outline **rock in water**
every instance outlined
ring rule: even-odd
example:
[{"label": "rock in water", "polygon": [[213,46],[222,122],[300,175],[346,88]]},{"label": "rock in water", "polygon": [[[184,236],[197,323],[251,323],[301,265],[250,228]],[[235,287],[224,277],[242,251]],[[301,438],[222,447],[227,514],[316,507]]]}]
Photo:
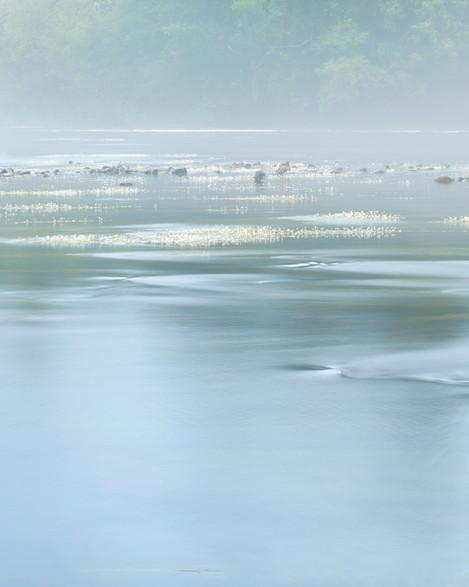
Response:
[{"label": "rock in water", "polygon": [[283,165],[279,167],[276,171],[276,174],[279,175],[283,175],[290,171],[290,166],[289,164],[287,165]]},{"label": "rock in water", "polygon": [[187,168],[183,167],[185,168],[177,168],[172,171],[172,174],[179,176],[186,176],[187,174]]},{"label": "rock in water", "polygon": [[264,179],[266,175],[265,171],[258,169],[260,170],[256,170],[254,177],[255,184],[256,183],[261,183]]},{"label": "rock in water", "polygon": [[454,179],[448,176],[437,176],[439,177],[435,178],[435,182],[436,182],[440,184],[448,184],[453,182],[454,180]]}]

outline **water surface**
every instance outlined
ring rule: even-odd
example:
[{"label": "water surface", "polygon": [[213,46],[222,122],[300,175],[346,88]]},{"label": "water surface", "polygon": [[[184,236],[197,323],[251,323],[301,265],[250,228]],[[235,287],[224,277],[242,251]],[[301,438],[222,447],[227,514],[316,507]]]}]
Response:
[{"label": "water surface", "polygon": [[[2,166],[33,171],[32,175],[0,177],[1,333],[0,400],[2,584],[21,587],[60,585],[79,587],[170,585],[276,586],[460,586],[469,584],[468,431],[469,272],[466,223],[469,189],[465,181],[439,186],[435,176],[466,177],[465,133],[176,133],[15,129],[2,144]],[[363,216],[354,221],[345,213],[375,211],[389,221],[364,221],[372,229],[383,225],[395,231],[381,238],[338,235],[221,246],[149,245],[135,242],[134,235],[153,235],[204,227],[276,227],[285,229],[363,226]],[[85,169],[120,162],[134,171],[124,180]],[[73,245],[71,235],[118,235],[110,244]],[[262,186],[253,183],[254,168],[232,167],[241,161],[261,165],[268,173]],[[164,171],[180,164],[188,167],[188,176],[182,179]],[[280,178],[274,170],[288,159],[293,169]],[[144,175],[145,168],[159,168],[159,176]],[[51,246],[39,239],[60,236]]]}]

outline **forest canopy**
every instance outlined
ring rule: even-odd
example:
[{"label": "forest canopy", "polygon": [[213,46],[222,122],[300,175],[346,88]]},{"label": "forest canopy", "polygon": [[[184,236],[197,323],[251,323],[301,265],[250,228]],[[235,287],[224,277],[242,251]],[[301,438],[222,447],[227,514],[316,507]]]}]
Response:
[{"label": "forest canopy", "polygon": [[281,128],[353,125],[469,124],[466,104],[469,92],[466,70],[469,54],[469,0],[32,0],[0,0],[0,124],[103,124],[125,126],[268,126]]}]

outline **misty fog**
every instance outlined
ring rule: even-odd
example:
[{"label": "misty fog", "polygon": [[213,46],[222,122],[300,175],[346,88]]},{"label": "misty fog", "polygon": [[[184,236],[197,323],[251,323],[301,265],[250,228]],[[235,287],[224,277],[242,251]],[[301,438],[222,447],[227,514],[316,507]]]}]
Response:
[{"label": "misty fog", "polygon": [[0,125],[31,124],[86,126],[98,124],[117,127],[210,128],[374,128],[423,128],[462,127],[469,124],[466,65],[469,54],[469,3],[465,0],[369,0],[332,2],[319,0],[76,0],[0,0]]},{"label": "misty fog", "polygon": [[469,112],[468,104],[469,0],[0,0],[0,587],[460,587],[469,586],[469,247]]}]

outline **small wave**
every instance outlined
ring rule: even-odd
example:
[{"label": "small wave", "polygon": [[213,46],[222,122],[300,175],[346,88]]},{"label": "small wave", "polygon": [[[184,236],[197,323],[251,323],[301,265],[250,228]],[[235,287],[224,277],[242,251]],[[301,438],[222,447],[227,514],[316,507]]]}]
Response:
[{"label": "small wave", "polygon": [[128,158],[150,158],[152,155],[148,153],[98,153],[85,154],[81,153],[53,154],[48,156],[62,160],[73,159],[81,160],[85,158],[88,162],[92,162],[99,159],[122,160]]},{"label": "small wave", "polygon": [[432,132],[432,134],[468,134],[469,132],[469,130],[435,130],[430,132]]},{"label": "small wave", "polygon": [[355,379],[409,379],[453,385],[469,385],[469,368],[467,359],[469,355],[469,346],[463,347],[447,347],[436,349],[407,352],[378,356],[373,356],[344,365],[332,367],[338,369],[343,376]]},{"label": "small wave", "polygon": [[284,367],[288,370],[297,371],[325,372],[341,373],[340,369],[335,368],[322,365],[312,364],[301,363],[297,364],[291,364]]},{"label": "small wave", "polygon": [[307,262],[297,263],[284,265],[281,267],[292,268],[301,268],[318,266],[322,265],[321,263],[314,261],[310,261],[312,262]]},{"label": "small wave", "polygon": [[414,277],[420,277],[465,279],[469,278],[469,261],[465,260],[457,261],[420,261],[369,261],[332,264],[327,267],[332,271],[340,271],[346,273],[356,273],[389,276]]},{"label": "small wave", "polygon": [[222,129],[134,129],[129,132],[142,133],[174,134],[207,134],[230,133],[240,134],[247,133],[276,133],[289,132],[278,129],[227,129],[220,128]]},{"label": "small wave", "polygon": [[40,141],[43,142],[82,142],[91,143],[95,142],[99,143],[104,142],[124,142],[126,139],[118,138],[103,138],[95,139],[79,137],[48,137],[46,138],[41,138]]},{"label": "small wave", "polygon": [[[91,128],[89,129],[73,129],[73,132],[82,133],[117,133],[130,134],[134,133],[163,134],[206,134],[229,133],[284,133],[290,131],[279,129],[234,129],[224,128],[218,129],[137,129],[121,129],[99,128]],[[56,129],[51,132],[64,132],[59,129]]]},{"label": "small wave", "polygon": [[[253,286],[258,286],[266,283],[266,276],[257,276],[250,274],[216,274],[197,274],[175,275],[161,275],[134,277],[129,279],[132,283],[161,288],[174,288],[188,290],[198,290],[216,293],[229,291],[231,295],[238,293],[244,295],[246,291],[246,287]],[[274,277],[272,275],[268,281],[273,281]]]}]

